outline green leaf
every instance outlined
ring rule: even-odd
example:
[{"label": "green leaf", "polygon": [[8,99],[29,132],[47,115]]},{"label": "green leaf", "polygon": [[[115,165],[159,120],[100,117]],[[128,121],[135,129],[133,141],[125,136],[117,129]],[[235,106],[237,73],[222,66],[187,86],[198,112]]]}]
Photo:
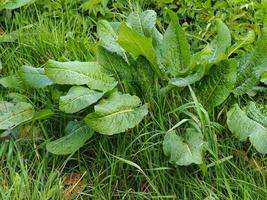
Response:
[{"label": "green leaf", "polygon": [[129,15],[126,21],[127,24],[136,31],[141,34],[147,37],[151,37],[153,30],[156,24],[157,17],[157,13],[155,11],[151,10],[146,10],[146,11],[139,13],[141,12],[134,12]]},{"label": "green leaf", "polygon": [[183,78],[174,78],[170,80],[169,84],[174,85],[178,87],[184,87],[195,83],[203,78],[205,74],[205,69],[204,65],[199,65],[196,72],[189,75]]},{"label": "green leaf", "polygon": [[120,46],[117,40],[118,40],[118,34],[117,32],[108,21],[104,20],[100,20],[97,24],[97,32],[100,39],[100,44],[106,49],[111,52],[117,53],[119,55],[123,57],[125,57],[125,53],[124,49]]},{"label": "green leaf", "polygon": [[116,77],[117,80],[120,80],[120,82],[127,81],[131,82],[134,78],[134,75],[133,66],[129,65],[121,56],[116,55],[116,54],[111,52],[100,46],[98,47],[97,56],[97,60],[98,62],[108,74],[110,74],[115,77]]},{"label": "green leaf", "polygon": [[24,122],[33,118],[34,114],[34,109],[32,105],[28,103],[22,102],[15,105],[11,103],[3,101],[4,102],[0,102],[0,130],[4,130],[13,128],[18,125]]},{"label": "green leaf", "polygon": [[175,77],[179,76],[179,75],[187,73],[190,69],[190,59],[191,55],[190,50],[190,46],[186,38],[185,31],[180,27],[179,22],[177,15],[173,12],[169,10],[169,15],[171,20],[170,24],[163,36],[163,39],[162,44],[160,48],[161,56],[161,61],[167,72],[170,76]]},{"label": "green leaf", "polygon": [[93,136],[93,130],[77,121],[70,121],[66,127],[64,133],[65,131],[66,136],[63,137],[54,141],[50,142],[46,145],[47,150],[52,153],[58,155],[65,155],[70,154],[76,151],[82,147],[86,142],[89,139]]},{"label": "green leaf", "polygon": [[144,56],[151,64],[153,68],[153,69],[158,75],[158,76],[162,78],[162,73],[158,65],[157,61],[156,52],[153,46],[152,42],[152,38],[149,38],[144,36],[127,26],[125,22],[123,22],[120,27],[119,30],[119,44],[128,52],[132,54],[136,57],[140,56]]},{"label": "green leaf", "polygon": [[185,166],[189,165],[193,163],[198,164],[202,164],[202,156],[205,144],[202,133],[193,128],[188,128],[184,137],[184,138],[177,135],[175,131],[173,130],[169,132],[167,132],[164,138],[163,145],[163,150],[165,155],[170,158],[169,162],[180,166]]},{"label": "green leaf", "polygon": [[242,141],[246,141],[248,137],[252,144],[257,150],[259,152],[265,154],[267,153],[267,129],[260,124],[253,120],[248,117],[245,112],[241,110],[239,106],[236,103],[230,110],[227,114],[227,124],[231,132],[238,138]]},{"label": "green leaf", "polygon": [[135,96],[130,96],[129,94],[125,94],[113,93],[108,99],[102,100],[99,104],[95,106],[95,112],[90,114],[85,117],[85,122],[93,129],[97,132],[106,135],[112,135],[120,133],[132,128],[142,121],[142,120],[148,113],[147,105],[140,106],[141,102],[139,98]]},{"label": "green leaf", "polygon": [[237,63],[235,59],[231,59],[227,60],[224,60],[213,66],[210,71],[209,74],[204,77],[201,81],[197,82],[195,90],[197,96],[204,107],[208,109],[212,109],[217,106],[224,102],[230,94],[234,88],[235,83],[236,79],[236,67]]},{"label": "green leaf", "polygon": [[0,2],[0,10],[3,9],[15,9],[21,7],[25,5],[33,2],[35,0],[10,0],[8,1],[2,5],[1,4]]},{"label": "green leaf", "polygon": [[215,39],[211,42],[211,46],[212,50],[211,57],[210,56],[209,61],[210,63],[214,62],[218,62],[222,59],[226,57],[226,53],[227,49],[231,46],[231,35],[230,31],[226,25],[219,19],[216,20],[217,35]]},{"label": "green leaf", "polygon": [[259,105],[254,102],[250,102],[247,108],[246,112],[248,116],[248,117],[264,126],[265,127],[267,128],[267,106],[265,105]]},{"label": "green leaf", "polygon": [[234,92],[237,95],[243,95],[249,92],[253,89],[253,87],[258,85],[262,74],[266,70],[267,62],[267,58],[266,54],[267,50],[267,27],[263,27],[261,35],[258,40],[252,53],[250,53],[239,60],[237,74],[237,80]]},{"label": "green leaf", "polygon": [[21,80],[18,76],[14,75],[10,76],[8,76],[6,77],[0,78],[0,85],[1,85],[6,88],[22,89],[20,88],[22,88],[22,84]]},{"label": "green leaf", "polygon": [[19,69],[19,73],[22,80],[23,81],[28,85],[33,88],[40,89],[38,88],[43,88],[47,86],[52,85],[53,83],[45,74],[45,72],[43,68],[36,68],[29,66],[23,66]]},{"label": "green leaf", "polygon": [[93,104],[99,100],[103,95],[103,93],[97,92],[88,88],[80,86],[73,86],[69,91],[66,96],[61,96],[60,98],[59,105],[59,109],[64,112],[67,113],[75,113]]},{"label": "green leaf", "polygon": [[53,60],[49,60],[45,66],[45,73],[53,82],[58,84],[77,85],[88,85],[91,89],[103,91],[104,92],[112,90],[117,84],[115,79],[104,73],[102,67],[98,63],[94,62],[81,62],[77,61],[69,62],[58,62]]},{"label": "green leaf", "polygon": [[262,74],[261,78],[261,82],[265,84],[266,86],[267,84],[267,71],[266,71]]}]

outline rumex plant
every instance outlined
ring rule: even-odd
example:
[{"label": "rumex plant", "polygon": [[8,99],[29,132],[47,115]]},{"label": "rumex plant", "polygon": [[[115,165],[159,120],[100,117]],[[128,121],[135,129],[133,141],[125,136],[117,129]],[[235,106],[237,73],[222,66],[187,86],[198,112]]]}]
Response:
[{"label": "rumex plant", "polygon": [[[201,50],[195,53],[191,48],[185,32],[179,24],[179,19],[174,12],[168,10],[169,24],[165,32],[161,33],[156,27],[157,15],[152,9],[140,13],[138,12],[131,13],[124,22],[109,22],[105,20],[100,20],[97,25],[97,32],[100,39],[96,51],[96,58],[94,62],[82,62],[78,61],[60,62],[53,60],[47,61],[42,69],[29,66],[21,66],[18,75],[13,75],[0,79],[0,84],[5,87],[18,89],[23,85],[36,89],[53,88],[62,85],[67,87],[60,87],[62,93],[58,100],[59,110],[68,114],[82,115],[83,120],[78,121],[74,119],[69,122],[64,131],[66,136],[47,144],[47,149],[51,152],[57,154],[68,154],[74,152],[84,145],[86,141],[92,137],[94,132],[106,135],[112,135],[124,132],[140,123],[148,113],[148,104],[142,104],[142,101],[152,104],[152,100],[158,94],[166,95],[170,92],[177,92],[182,94],[186,100],[193,100],[195,106],[189,106],[189,110],[182,110],[179,114],[185,117],[173,128],[166,132],[163,143],[163,152],[170,158],[170,162],[178,165],[201,164],[203,160],[202,156],[209,142],[205,133],[210,126],[209,113],[222,104],[230,96],[237,97],[251,93],[262,82],[261,88],[265,89],[267,62],[265,51],[267,45],[266,28],[262,28],[262,33],[255,46],[254,50],[240,59],[235,58],[235,51],[244,44],[232,45],[231,33],[226,25],[219,19],[215,20],[217,36]],[[29,121],[43,119],[51,116],[54,112],[46,109],[35,113],[33,104],[26,102],[18,102],[16,97],[16,102],[2,101],[0,105],[0,128],[6,134],[16,127]],[[258,123],[260,113],[253,117],[247,115],[236,105],[228,113],[227,123],[230,129],[235,135],[240,136],[241,127],[234,127],[238,118],[240,125],[246,121],[252,126]],[[242,140],[249,138],[259,152],[266,153],[266,142],[259,145],[257,136],[253,135],[249,126],[245,131],[246,135],[241,137]],[[258,133],[266,137],[267,132],[261,124]],[[192,108],[196,109],[196,113],[192,113]]]}]

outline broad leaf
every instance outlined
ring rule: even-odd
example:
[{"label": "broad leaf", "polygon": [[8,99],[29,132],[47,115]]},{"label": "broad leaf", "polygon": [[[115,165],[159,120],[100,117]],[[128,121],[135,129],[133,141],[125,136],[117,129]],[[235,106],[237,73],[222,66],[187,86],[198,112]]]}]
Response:
[{"label": "broad leaf", "polygon": [[43,88],[47,86],[52,85],[53,83],[45,74],[45,72],[43,68],[36,68],[29,66],[22,66],[19,71],[20,76],[23,81],[28,85],[33,88]]},{"label": "broad leaf", "polygon": [[230,94],[234,88],[235,83],[236,79],[236,64],[237,66],[236,60],[232,59],[228,60],[225,60],[220,62],[212,67],[208,75],[205,76],[201,81],[197,82],[195,90],[197,96],[204,107],[208,109],[212,109],[217,106],[224,102],[226,99]]},{"label": "broad leaf", "polygon": [[88,88],[80,86],[73,86],[69,91],[66,96],[61,96],[60,98],[59,105],[59,109],[64,112],[67,113],[75,113],[93,104],[99,100],[103,95],[103,93],[97,92]]},{"label": "broad leaf", "polygon": [[0,2],[0,10],[3,9],[15,9],[23,6],[34,1],[35,0],[8,0],[6,3],[5,1],[3,5],[2,6]]},{"label": "broad leaf", "polygon": [[170,80],[169,84],[174,85],[178,87],[183,87],[193,84],[202,79],[205,74],[205,69],[204,65],[200,65],[197,67],[197,71],[183,78],[174,78]]},{"label": "broad leaf", "polygon": [[265,154],[267,153],[267,129],[263,126],[255,121],[249,118],[244,111],[241,110],[239,106],[236,103],[227,114],[227,124],[231,132],[238,138],[242,141],[246,141],[248,137],[252,144],[257,150],[259,152]]},{"label": "broad leaf", "polygon": [[258,85],[260,78],[262,74],[267,68],[267,58],[266,54],[267,50],[267,27],[264,27],[262,31],[261,36],[258,40],[255,46],[255,48],[253,52],[247,55],[246,55],[241,59],[240,60],[238,64],[237,79],[236,86],[234,92],[237,95],[241,95],[245,94],[249,92],[253,89],[253,87]]},{"label": "broad leaf", "polygon": [[132,54],[136,57],[141,56],[143,56],[150,62],[153,69],[158,75],[160,77],[162,77],[162,73],[158,65],[157,61],[156,52],[153,46],[152,42],[152,38],[149,38],[142,35],[136,31],[127,26],[126,23],[122,23],[119,30],[119,44],[128,52]]},{"label": "broad leaf", "polygon": [[59,84],[76,85],[88,85],[92,89],[103,91],[105,92],[113,89],[117,84],[114,79],[108,75],[104,73],[102,67],[98,63],[94,62],[81,62],[77,61],[69,62],[60,62],[49,60],[45,66],[45,72],[48,77],[55,83]]},{"label": "broad leaf", "polygon": [[209,58],[209,62],[211,63],[220,61],[221,59],[226,57],[226,51],[231,45],[231,34],[227,26],[219,19],[216,20],[217,35],[215,39],[211,42],[211,46],[212,50],[211,57]]},{"label": "broad leaf", "polygon": [[165,155],[169,157],[169,162],[180,166],[185,166],[189,165],[193,163],[198,164],[202,164],[202,156],[205,144],[203,140],[203,136],[202,133],[193,128],[188,128],[184,137],[178,136],[175,131],[171,131],[167,133],[166,134],[164,138],[163,145],[163,150]]},{"label": "broad leaf", "polygon": [[264,126],[265,127],[267,128],[267,106],[265,105],[261,105],[257,104],[254,102],[250,102],[247,108],[246,112],[248,116],[248,117]]},{"label": "broad leaf", "polygon": [[6,88],[22,89],[20,88],[22,88],[22,84],[21,80],[18,76],[14,75],[10,76],[8,76],[6,77],[0,78],[0,85],[1,85]]},{"label": "broad leaf", "polygon": [[134,78],[134,70],[133,66],[129,65],[123,58],[119,56],[114,53],[110,52],[104,48],[100,46],[98,47],[97,56],[97,60],[98,62],[108,74],[110,74],[118,80],[120,80],[120,82],[129,82],[133,80]]},{"label": "broad leaf", "polygon": [[18,125],[33,118],[34,114],[34,109],[32,105],[28,103],[22,102],[15,105],[11,103],[7,102],[0,102],[0,130],[4,130],[13,128]]},{"label": "broad leaf", "polygon": [[66,136],[63,137],[54,141],[48,143],[46,147],[48,151],[54,154],[59,155],[65,155],[70,154],[76,151],[82,147],[86,142],[89,139],[93,136],[93,130],[88,127],[89,126],[84,125],[79,122],[75,121],[70,121],[64,131]]},{"label": "broad leaf", "polygon": [[266,86],[267,84],[267,71],[266,71],[262,74],[261,78],[261,82],[265,84]]},{"label": "broad leaf", "polygon": [[151,10],[147,10],[145,11],[140,13],[138,12],[134,12],[129,15],[126,22],[129,26],[139,33],[145,36],[150,37],[151,37],[153,30],[156,24],[157,15],[155,11]]},{"label": "broad leaf", "polygon": [[95,112],[90,114],[85,117],[85,121],[89,126],[97,132],[106,135],[112,135],[120,133],[132,128],[136,126],[148,113],[147,105],[140,106],[141,102],[139,98],[135,96],[131,96],[126,94],[113,93],[108,99],[102,100],[99,104],[95,106]]},{"label": "broad leaf", "polygon": [[161,61],[166,70],[171,77],[176,77],[182,74],[184,74],[190,70],[190,47],[188,42],[186,38],[185,31],[180,27],[179,22],[177,15],[173,12],[170,11],[169,14],[171,21],[169,26],[165,33],[164,32],[162,44],[160,48],[161,56]]},{"label": "broad leaf", "polygon": [[124,50],[119,44],[117,40],[118,40],[118,34],[117,32],[108,21],[104,20],[100,20],[97,24],[97,32],[100,39],[101,45],[102,46],[108,50],[108,51],[116,53],[123,57],[125,56],[125,52]]}]

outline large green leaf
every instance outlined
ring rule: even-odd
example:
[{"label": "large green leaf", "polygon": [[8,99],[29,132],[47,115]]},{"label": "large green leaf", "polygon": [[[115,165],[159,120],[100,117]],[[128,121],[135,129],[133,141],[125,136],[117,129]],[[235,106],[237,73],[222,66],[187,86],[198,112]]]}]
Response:
[{"label": "large green leaf", "polygon": [[93,104],[99,100],[103,95],[103,93],[97,92],[88,88],[80,86],[73,86],[69,91],[66,96],[61,96],[60,98],[59,105],[59,109],[64,112],[67,113],[75,113]]},{"label": "large green leaf", "polygon": [[45,66],[45,72],[48,77],[55,83],[59,84],[78,85],[88,85],[92,89],[103,91],[108,91],[113,89],[117,84],[115,79],[104,73],[102,67],[98,63],[94,62],[81,62],[77,61],[69,62],[58,62],[53,60],[49,60]]},{"label": "large green leaf", "polygon": [[267,68],[267,54],[266,56],[267,48],[267,27],[263,27],[261,35],[258,40],[252,53],[250,53],[239,60],[238,67],[237,76],[237,80],[234,92],[237,95],[241,95],[245,94],[249,92],[253,89],[253,87],[257,86],[260,80],[260,78],[262,74]]},{"label": "large green leaf", "polygon": [[31,87],[36,88],[43,88],[47,86],[52,85],[53,83],[45,74],[45,72],[43,68],[36,68],[29,66],[22,66],[19,71],[20,76],[23,81],[28,85]]},{"label": "large green leaf", "polygon": [[227,114],[227,123],[230,130],[234,135],[242,141],[246,141],[248,137],[254,147],[261,153],[266,154],[267,152],[267,129],[263,126],[255,121],[249,118],[244,111],[241,110],[239,106],[236,103],[230,110]]},{"label": "large green leaf", "polygon": [[211,43],[211,49],[212,47],[211,55],[209,59],[210,64],[211,63],[220,61],[222,58],[226,57],[226,53],[227,49],[231,46],[231,35],[230,31],[226,25],[219,19],[217,19],[216,22],[217,33],[216,37]]},{"label": "large green leaf", "polygon": [[261,78],[261,82],[265,84],[266,86],[267,84],[267,70],[262,74]]},{"label": "large green leaf", "polygon": [[178,136],[175,131],[171,131],[167,133],[166,134],[164,138],[163,145],[163,150],[165,155],[169,157],[169,162],[180,166],[184,166],[189,165],[193,163],[198,164],[202,164],[202,156],[205,144],[202,133],[193,128],[188,128],[184,137]]},{"label": "large green leaf", "polygon": [[0,130],[3,130],[10,129],[20,124],[33,118],[34,114],[34,109],[32,105],[28,103],[22,102],[18,103],[15,105],[11,103],[3,101],[1,102],[0,103]]},{"label": "large green leaf", "polygon": [[22,82],[20,78],[19,77],[15,75],[10,75],[12,76],[8,76],[6,77],[0,78],[0,85],[1,85],[6,88],[10,88],[19,89],[23,88],[22,86]]},{"label": "large green leaf", "polygon": [[115,77],[116,77],[117,80],[120,80],[120,82],[125,82],[125,81],[129,82],[133,80],[134,78],[134,67],[129,64],[120,56],[116,55],[116,54],[111,52],[100,46],[98,47],[97,56],[97,60],[98,62],[108,74],[110,74]]},{"label": "large green leaf", "polygon": [[157,16],[156,12],[152,10],[146,10],[146,11],[139,13],[141,12],[134,12],[129,15],[126,22],[129,26],[139,33],[145,36],[150,37],[156,24]]},{"label": "large green leaf", "polygon": [[34,1],[35,0],[8,0],[3,3],[3,5],[0,1],[0,10],[3,9],[15,9],[23,6]]},{"label": "large green leaf", "polygon": [[185,31],[180,27],[179,22],[177,15],[173,12],[170,11],[169,14],[171,21],[169,26],[165,33],[164,32],[162,44],[160,48],[161,56],[161,61],[166,70],[171,77],[176,77],[182,74],[184,74],[190,70],[190,59],[191,55],[190,50],[190,46],[186,38]]},{"label": "large green leaf", "polygon": [[116,53],[123,57],[125,56],[125,52],[124,50],[119,44],[117,40],[118,40],[118,34],[117,32],[108,21],[104,20],[100,20],[97,24],[97,32],[100,39],[101,45],[102,46],[108,50],[108,51]]},{"label": "large green leaf", "polygon": [[48,151],[54,154],[59,155],[65,155],[70,154],[76,151],[82,147],[86,142],[89,139],[93,136],[93,130],[79,122],[75,121],[70,121],[66,127],[64,133],[65,131],[66,136],[63,137],[54,141],[48,143],[46,147]]},{"label": "large green leaf", "polygon": [[201,81],[197,82],[195,90],[197,96],[204,107],[208,109],[212,109],[217,106],[224,102],[230,94],[234,88],[234,86],[236,79],[236,67],[237,63],[235,59],[231,59],[229,60],[225,60],[220,62],[212,67],[208,75],[205,76]]},{"label": "large green leaf", "polygon": [[128,52],[132,54],[136,57],[141,56],[143,56],[150,62],[153,69],[158,75],[159,77],[163,76],[161,71],[158,65],[156,53],[152,43],[152,38],[149,38],[142,35],[136,31],[127,26],[127,24],[123,22],[120,27],[119,30],[119,44]]},{"label": "large green leaf", "polygon": [[85,117],[85,122],[93,129],[97,132],[106,135],[112,135],[120,133],[125,131],[136,126],[148,113],[147,105],[140,106],[141,102],[139,98],[135,96],[131,96],[128,94],[113,93],[108,99],[102,100],[99,104],[95,106],[95,112],[90,114]]},{"label": "large green leaf", "polygon": [[205,74],[205,66],[203,65],[199,65],[195,68],[197,68],[197,71],[183,78],[182,77],[176,78],[172,78],[169,83],[169,84],[174,85],[178,87],[183,87],[193,84],[202,79]]},{"label": "large green leaf", "polygon": [[254,102],[250,102],[247,108],[246,112],[249,118],[250,118],[259,123],[265,127],[267,128],[267,105],[261,105],[257,104]]}]

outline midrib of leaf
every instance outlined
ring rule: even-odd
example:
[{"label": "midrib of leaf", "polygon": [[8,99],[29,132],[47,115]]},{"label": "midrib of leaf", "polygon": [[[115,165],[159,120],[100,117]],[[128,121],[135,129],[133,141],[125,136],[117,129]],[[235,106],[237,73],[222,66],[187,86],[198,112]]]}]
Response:
[{"label": "midrib of leaf", "polygon": [[[180,56],[179,56],[180,64],[182,68],[181,71],[184,72],[187,70],[185,66],[184,59],[185,61],[184,57],[181,43],[179,38],[178,37],[177,44],[178,42],[178,47],[179,55],[182,55]],[[178,36],[180,35],[179,32],[179,27],[178,29],[174,27],[176,35]]]},{"label": "midrib of leaf", "polygon": [[84,94],[86,95],[81,95],[72,99],[73,100],[67,101],[69,102],[61,105],[65,105],[64,106],[69,104],[75,101],[80,98],[84,97],[85,96],[91,96],[88,94]]},{"label": "midrib of leaf", "polygon": [[142,23],[140,13],[137,14],[138,18],[138,19],[143,36],[145,34],[144,29],[142,25]]},{"label": "midrib of leaf", "polygon": [[222,82],[222,78],[221,80],[220,78],[216,85],[212,88],[212,93],[211,91],[206,101],[207,103],[213,95],[214,92],[221,83]]},{"label": "midrib of leaf", "polygon": [[128,109],[126,110],[120,111],[104,116],[100,118],[106,118],[111,117],[115,115],[123,114],[124,113],[136,111],[133,109]]},{"label": "midrib of leaf", "polygon": [[81,72],[73,71],[68,69],[62,68],[49,68],[49,70],[55,70],[62,71],[66,71],[70,73],[75,73],[86,77],[87,79],[88,77],[88,75]]},{"label": "midrib of leaf", "polygon": [[85,127],[82,127],[84,126],[80,127],[74,131],[68,134],[63,138],[61,139],[63,140],[59,140],[54,144],[57,145],[59,143],[63,142],[61,141],[69,138],[71,137],[71,136],[77,132],[78,132]]}]

